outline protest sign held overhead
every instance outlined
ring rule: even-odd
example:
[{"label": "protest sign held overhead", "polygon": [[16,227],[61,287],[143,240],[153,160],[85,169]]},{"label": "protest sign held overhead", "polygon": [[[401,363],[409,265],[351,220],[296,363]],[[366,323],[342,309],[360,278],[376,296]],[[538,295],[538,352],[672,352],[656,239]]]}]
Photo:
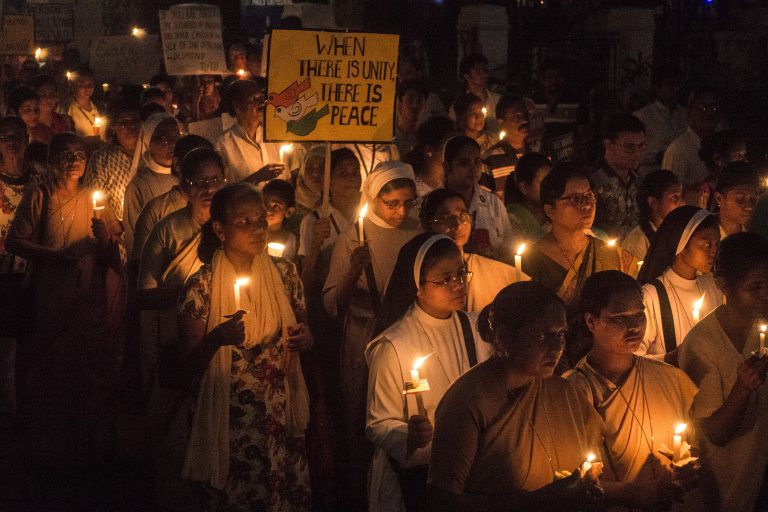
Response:
[{"label": "protest sign held overhead", "polygon": [[221,18],[219,8],[213,5],[195,4],[180,4],[159,12],[164,59],[167,72],[172,75],[222,74],[226,72],[225,56],[221,32]]},{"label": "protest sign held overhead", "polygon": [[7,15],[2,17],[2,31],[0,31],[0,55],[29,55],[33,53],[34,23],[32,16],[21,16]]},{"label": "protest sign held overhead", "polygon": [[65,5],[57,3],[36,3],[27,5],[28,11],[34,18],[34,23],[35,41],[37,45],[43,44],[66,43],[75,40],[74,29],[74,14],[73,5]]},{"label": "protest sign held overhead", "polygon": [[269,42],[268,90],[265,126],[265,139],[275,141],[289,140],[304,141],[371,142],[392,142],[394,127],[394,115],[399,37],[395,35],[363,33],[273,30]]},{"label": "protest sign held overhead", "polygon": [[157,55],[160,49],[159,39],[157,35],[146,35],[140,38],[129,36],[103,36],[92,39],[90,49],[90,65],[94,71],[104,82],[111,83],[129,82],[138,83],[147,83],[153,75],[159,72],[159,60],[147,57]]}]

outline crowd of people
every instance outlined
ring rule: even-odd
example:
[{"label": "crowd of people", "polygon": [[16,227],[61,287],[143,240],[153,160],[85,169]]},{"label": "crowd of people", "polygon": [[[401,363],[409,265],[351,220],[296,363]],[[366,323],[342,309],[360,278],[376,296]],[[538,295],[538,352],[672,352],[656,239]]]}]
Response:
[{"label": "crowd of people", "polygon": [[[748,512],[768,507],[768,394],[764,325],[768,320],[768,200],[744,138],[722,118],[718,90],[692,87],[685,106],[678,104],[683,84],[675,68],[658,66],[653,77],[655,100],[635,113],[616,112],[600,125],[600,158],[585,164],[577,147],[563,154],[563,140],[581,141],[580,116],[563,120],[564,78],[555,63],[541,65],[542,90],[521,96],[488,90],[488,60],[471,54],[459,66],[464,89],[447,105],[433,92],[417,45],[402,47],[393,143],[294,144],[288,156],[278,143],[264,141],[265,84],[256,51],[237,43],[229,49],[230,75],[178,78],[158,73],[149,84],[96,87],[100,79],[84,65],[71,69],[25,61],[4,89],[0,139],[0,429],[15,433],[39,486],[27,490],[33,510],[87,510],[88,469],[121,453],[119,409],[127,402],[140,406],[141,447],[131,454],[151,477],[151,501],[157,510],[280,511],[715,510]],[[330,159],[329,198],[323,198],[326,158]]]}]

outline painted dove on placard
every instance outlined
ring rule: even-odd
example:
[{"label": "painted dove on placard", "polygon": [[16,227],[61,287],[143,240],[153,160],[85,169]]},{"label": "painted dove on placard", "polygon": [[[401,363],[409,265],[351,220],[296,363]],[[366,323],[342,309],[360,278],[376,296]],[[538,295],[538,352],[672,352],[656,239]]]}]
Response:
[{"label": "painted dove on placard", "polygon": [[272,92],[268,94],[267,100],[267,104],[270,104],[276,107],[287,107],[297,101],[301,93],[309,89],[311,85],[309,77],[299,83],[295,81],[279,93]]}]

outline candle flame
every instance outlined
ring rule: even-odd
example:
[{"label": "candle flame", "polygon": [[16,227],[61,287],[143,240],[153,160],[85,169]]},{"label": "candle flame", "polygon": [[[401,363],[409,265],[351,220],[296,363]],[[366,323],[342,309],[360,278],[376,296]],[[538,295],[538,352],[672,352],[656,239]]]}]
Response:
[{"label": "candle flame", "polygon": [[486,116],[487,114],[487,108],[485,107],[483,107],[482,110],[483,115]]},{"label": "candle flame", "polygon": [[66,71],[66,76],[67,80],[72,80],[73,78],[73,73],[70,71]]},{"label": "candle flame", "polygon": [[240,78],[243,78],[245,76],[246,72],[244,69],[238,69],[236,73]]},{"label": "candle flame", "polygon": [[616,246],[617,242],[617,239],[612,239],[608,241],[607,244],[612,247]]},{"label": "candle flame", "polygon": [[638,260],[637,265],[639,270],[642,266],[644,262],[643,260]]},{"label": "candle flame", "polygon": [[267,244],[268,248],[271,249],[282,252],[285,248],[285,245],[281,243],[275,242],[271,242]]},{"label": "candle flame", "polygon": [[700,299],[694,302],[694,309],[696,310],[700,310],[702,306],[704,298],[704,294],[703,294]]},{"label": "candle flame", "polygon": [[143,89],[148,89],[150,86],[151,85],[147,83],[143,83],[142,86]]},{"label": "candle flame", "polygon": [[132,29],[131,34],[135,37],[139,38],[139,37],[143,36],[144,32],[144,30],[136,26],[135,25]]},{"label": "candle flame", "polygon": [[768,329],[768,325],[764,324],[763,323],[760,327],[760,331],[763,333],[765,333]]},{"label": "candle flame", "polygon": [[412,369],[414,370],[418,370],[427,359],[435,353],[433,352],[425,356],[420,357],[415,360]]},{"label": "candle flame", "polygon": [[506,136],[506,132],[502,130],[499,134],[499,140],[503,140]]},{"label": "candle flame", "polygon": [[102,83],[102,89],[105,93],[106,92],[109,90],[109,83],[105,82],[106,83]]},{"label": "candle flame", "polygon": [[96,208],[98,207],[98,203],[102,200],[103,196],[103,192],[96,190],[98,191],[94,191],[92,195],[92,199],[93,207]]},{"label": "candle flame", "polygon": [[368,209],[368,203],[364,204],[359,213],[359,219],[361,220],[366,216]]},{"label": "candle flame", "polygon": [[526,243],[521,243],[523,244],[519,245],[516,251],[516,255],[521,256],[526,248]]},{"label": "candle flame", "polygon": [[97,117],[94,118],[94,126],[96,127],[100,127],[102,124],[102,117],[97,116]]},{"label": "candle flame", "polygon": [[680,435],[685,431],[687,427],[687,423],[680,423],[675,426],[674,432],[676,435]]},{"label": "candle flame", "polygon": [[236,279],[235,284],[238,287],[242,287],[248,285],[250,280],[248,277],[242,277]]},{"label": "candle flame", "polygon": [[42,48],[40,48],[38,47],[35,51],[34,55],[36,60],[39,60],[42,56]]},{"label": "candle flame", "polygon": [[592,463],[596,459],[596,455],[595,454],[590,452],[587,456],[586,459],[587,462]]},{"label": "candle flame", "polygon": [[293,144],[285,144],[280,146],[279,151],[280,157],[282,158],[285,153],[288,153],[292,151],[294,146]]}]

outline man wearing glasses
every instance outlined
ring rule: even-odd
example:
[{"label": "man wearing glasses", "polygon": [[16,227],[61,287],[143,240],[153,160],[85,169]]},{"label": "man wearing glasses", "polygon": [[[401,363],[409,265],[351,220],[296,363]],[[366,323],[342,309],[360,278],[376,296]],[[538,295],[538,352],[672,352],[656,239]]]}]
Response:
[{"label": "man wearing glasses", "polygon": [[610,237],[621,239],[638,223],[637,188],[637,172],[647,146],[645,128],[641,121],[631,114],[615,114],[607,120],[604,131],[604,156],[591,176],[598,201],[595,222],[595,226],[605,231]]}]

